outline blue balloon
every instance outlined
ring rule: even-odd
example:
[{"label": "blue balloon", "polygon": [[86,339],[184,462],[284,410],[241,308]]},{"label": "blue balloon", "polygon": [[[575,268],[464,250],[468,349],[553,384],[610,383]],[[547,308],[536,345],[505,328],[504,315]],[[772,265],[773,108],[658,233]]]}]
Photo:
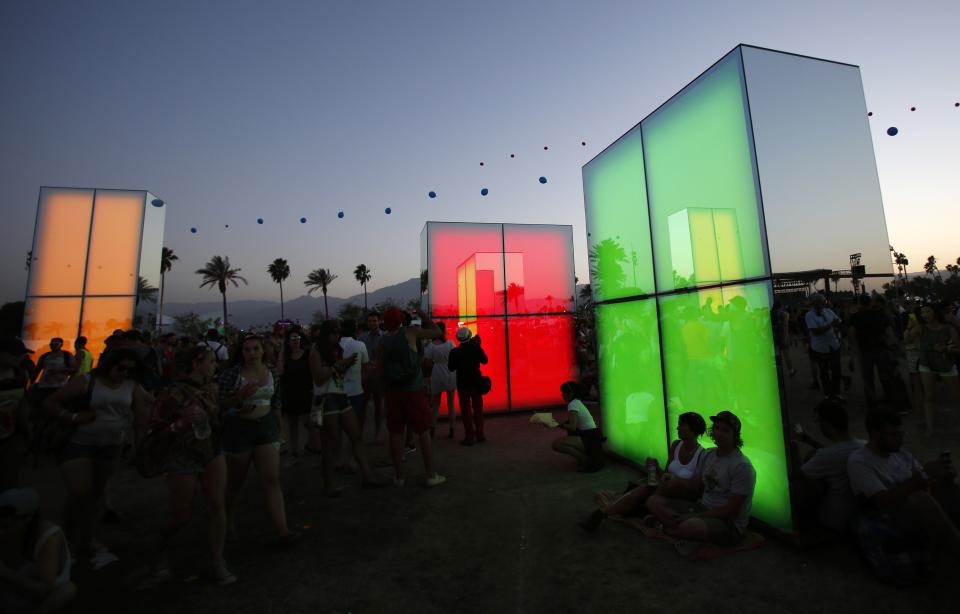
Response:
[{"label": "blue balloon", "polygon": [[895,127],[889,127],[887,130],[887,134],[890,136],[894,136],[898,134],[898,129]]},{"label": "blue balloon", "polygon": [[343,219],[344,217],[344,213],[345,212],[341,211],[337,213],[338,218]]},{"label": "blue balloon", "polygon": [[257,220],[257,224],[261,224],[261,226],[264,222],[265,221],[261,218],[258,218]]},{"label": "blue balloon", "polygon": [[489,191],[487,188],[482,188],[480,192],[482,196],[484,196],[488,195]]},{"label": "blue balloon", "polygon": [[225,224],[225,228],[229,228],[229,224]]},{"label": "blue balloon", "polygon": [[164,201],[156,198],[151,201],[151,204],[155,207],[160,208],[164,206]]},{"label": "blue balloon", "polygon": [[307,219],[308,218],[302,217],[300,219],[300,223],[302,224],[306,223]]},{"label": "blue balloon", "polygon": [[435,191],[430,191],[428,194],[429,198],[436,198],[437,194]]},{"label": "blue balloon", "polygon": [[539,182],[542,184],[546,184],[547,182],[547,178],[543,176],[539,177]]},{"label": "blue balloon", "polygon": [[385,208],[384,213],[388,215],[392,213],[392,209],[390,207],[386,207],[388,208]]},{"label": "blue balloon", "polygon": [[197,232],[197,228],[194,227],[190,229],[190,231],[191,233],[196,234]]}]

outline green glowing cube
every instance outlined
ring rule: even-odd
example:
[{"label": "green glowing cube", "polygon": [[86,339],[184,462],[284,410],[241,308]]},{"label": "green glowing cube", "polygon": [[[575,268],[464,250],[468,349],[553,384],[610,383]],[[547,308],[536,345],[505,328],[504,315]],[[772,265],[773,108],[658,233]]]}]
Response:
[{"label": "green glowing cube", "polygon": [[734,411],[743,422],[744,451],[756,467],[758,478],[752,512],[754,517],[785,532],[793,530],[785,430],[790,391],[779,372],[771,322],[775,278],[810,269],[847,269],[849,254],[860,253],[869,273],[891,273],[883,211],[859,71],[857,66],[742,45],[735,48],[583,167],[583,175],[591,280],[596,311],[603,424],[612,451],[638,462],[649,456],[664,458],[680,413],[693,410],[707,418],[722,410]]}]

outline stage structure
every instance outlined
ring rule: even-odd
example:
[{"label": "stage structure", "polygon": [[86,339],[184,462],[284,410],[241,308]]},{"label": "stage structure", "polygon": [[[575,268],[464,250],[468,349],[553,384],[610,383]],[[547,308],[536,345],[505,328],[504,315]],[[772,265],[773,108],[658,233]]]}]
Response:
[{"label": "stage structure", "polygon": [[458,327],[466,326],[479,336],[490,363],[481,370],[492,379],[492,390],[485,398],[485,410],[502,411],[562,404],[559,389],[561,383],[575,377],[574,334],[574,301],[575,285],[571,226],[427,222],[421,233],[421,288],[425,310],[436,320],[444,323],[451,340]]},{"label": "stage structure", "polygon": [[34,351],[42,351],[53,337],[63,337],[65,349],[73,351],[73,342],[79,334],[88,337],[88,348],[96,358],[104,348],[104,340],[116,329],[130,329],[136,316],[143,319],[141,326],[148,327],[151,323],[146,321],[150,314],[156,314],[165,213],[164,203],[148,192],[141,190],[90,189],[42,187],[39,195],[32,255],[28,277],[23,332],[24,343]]},{"label": "stage structure", "polygon": [[772,279],[789,272],[842,268],[856,251],[868,273],[891,273],[887,234],[859,67],[740,44],[583,167],[583,176],[592,291],[595,299],[604,428],[612,450],[635,461],[665,456],[679,413],[695,411],[707,417],[727,408],[743,420],[744,451],[756,466],[758,479],[753,506],[753,517],[787,532],[793,525],[786,461],[788,404],[794,382],[779,374],[771,329]]}]

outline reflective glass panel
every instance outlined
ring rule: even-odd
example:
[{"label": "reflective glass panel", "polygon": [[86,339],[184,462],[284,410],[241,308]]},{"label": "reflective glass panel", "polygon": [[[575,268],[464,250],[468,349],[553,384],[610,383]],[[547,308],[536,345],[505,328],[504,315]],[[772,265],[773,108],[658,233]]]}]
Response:
[{"label": "reflective glass panel", "polygon": [[651,212],[657,288],[659,292],[688,287],[767,275],[767,267],[757,187],[740,63],[739,50],[735,50],[642,122],[649,204]]},{"label": "reflective glass panel", "polygon": [[659,335],[655,298],[597,306],[596,323],[603,428],[611,450],[633,461],[642,463],[648,456],[663,460],[668,448],[661,371]]},{"label": "reflective glass panel", "polygon": [[[892,273],[892,269],[879,182],[859,69],[853,66],[743,46],[743,54],[772,271],[782,273],[816,269],[849,270],[850,254],[860,253],[867,273]],[[841,290],[851,291],[850,280],[842,280]]]},{"label": "reflective glass panel", "polygon": [[83,292],[84,275],[93,200],[93,190],[84,190],[60,188],[42,188],[40,193],[28,291],[29,296],[46,295],[50,296],[79,295]]},{"label": "reflective glass panel", "polygon": [[502,226],[498,224],[442,223],[430,222],[428,227],[429,239],[430,311],[436,317],[466,317],[500,315],[504,314],[504,286]]},{"label": "reflective glass panel", "polygon": [[86,295],[134,295],[138,284],[137,275],[139,270],[140,242],[145,192],[98,190],[96,194],[87,266]]},{"label": "reflective glass panel", "polygon": [[565,313],[573,311],[574,275],[572,228],[568,226],[548,225],[517,225],[505,224],[503,228],[505,253],[507,314],[545,313]]},{"label": "reflective glass panel", "polygon": [[591,290],[596,301],[648,294],[655,292],[641,131],[639,126],[623,136],[582,168],[589,255]]},{"label": "reflective glass panel", "polygon": [[482,317],[474,318],[443,320],[447,327],[449,337],[458,345],[455,335],[457,328],[464,326],[470,328],[474,335],[479,335],[481,345],[488,358],[488,365],[481,365],[481,372],[491,378],[492,386],[490,393],[484,396],[484,411],[506,411],[508,407],[508,391],[506,347],[506,320],[502,317]]},{"label": "reflective glass panel", "polygon": [[709,416],[723,410],[733,411],[742,422],[743,451],[756,469],[757,479],[752,515],[775,527],[788,531],[792,530],[792,524],[782,421],[770,315],[770,284],[763,282],[669,296],[659,298],[669,424],[674,425],[681,413],[689,411],[700,413],[710,426]]},{"label": "reflective glass panel", "polygon": [[508,318],[511,398],[511,409],[525,409],[553,405],[564,405],[559,389],[563,382],[576,379],[576,363],[573,351],[574,343],[574,324],[572,316],[529,316]]},{"label": "reflective glass panel", "polygon": [[25,345],[36,353],[32,358],[36,361],[41,353],[47,350],[51,338],[56,337],[62,338],[64,342],[64,349],[73,352],[73,343],[78,333],[81,304],[81,298],[44,298],[28,297],[25,306],[24,314],[22,339]]},{"label": "reflective glass panel", "polygon": [[429,296],[428,248],[429,246],[429,223],[423,227],[420,236],[420,281],[421,303],[423,310],[429,314],[431,306]]},{"label": "reflective glass panel", "polygon": [[98,357],[105,347],[104,341],[116,329],[131,329],[135,297],[114,297],[108,298],[88,297],[84,299],[82,319],[81,333],[88,338],[87,349],[93,354],[94,358]]}]

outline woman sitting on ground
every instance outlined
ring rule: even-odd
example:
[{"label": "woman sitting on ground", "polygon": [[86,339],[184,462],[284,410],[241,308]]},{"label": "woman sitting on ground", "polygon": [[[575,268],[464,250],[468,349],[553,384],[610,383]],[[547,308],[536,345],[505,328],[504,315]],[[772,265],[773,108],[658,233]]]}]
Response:
[{"label": "woman sitting on ground", "polygon": [[560,388],[563,400],[568,404],[567,408],[569,414],[567,420],[558,426],[567,430],[568,434],[555,440],[552,445],[554,451],[572,456],[578,460],[578,471],[593,472],[597,471],[604,466],[602,446],[602,437],[592,415],[582,401],[583,393],[581,387],[575,382],[569,381],[562,384]]},{"label": "woman sitting on ground", "polygon": [[680,499],[687,498],[694,499],[699,494],[692,486],[692,479],[696,472],[703,448],[699,444],[699,437],[703,435],[706,429],[705,420],[698,413],[689,412],[679,415],[677,429],[679,439],[672,442],[668,456],[669,461],[666,470],[662,471],[657,460],[652,458],[647,459],[646,466],[651,473],[647,484],[643,484],[631,489],[611,504],[596,510],[579,525],[586,530],[592,531],[598,528],[604,519],[611,515],[626,515],[642,510],[647,499],[653,494]]},{"label": "woman sitting on ground", "polygon": [[41,520],[39,513],[39,497],[35,489],[9,489],[0,495],[0,611],[11,614],[30,612],[55,612],[64,607],[76,595],[76,586],[70,581],[71,567],[71,558],[64,535],[57,525]]}]

